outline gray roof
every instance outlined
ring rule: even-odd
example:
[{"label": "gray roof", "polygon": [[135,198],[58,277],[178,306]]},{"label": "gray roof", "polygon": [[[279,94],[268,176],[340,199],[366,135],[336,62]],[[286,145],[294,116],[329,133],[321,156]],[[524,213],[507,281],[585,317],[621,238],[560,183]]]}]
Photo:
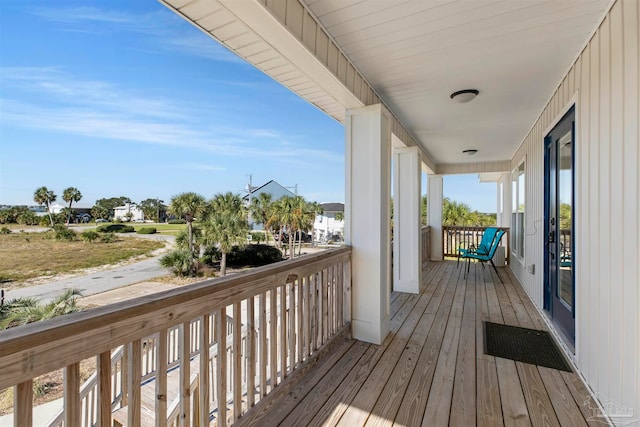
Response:
[{"label": "gray roof", "polygon": [[335,202],[337,203],[324,203],[320,205],[325,213],[328,212],[344,212],[344,205],[343,203],[339,203]]}]

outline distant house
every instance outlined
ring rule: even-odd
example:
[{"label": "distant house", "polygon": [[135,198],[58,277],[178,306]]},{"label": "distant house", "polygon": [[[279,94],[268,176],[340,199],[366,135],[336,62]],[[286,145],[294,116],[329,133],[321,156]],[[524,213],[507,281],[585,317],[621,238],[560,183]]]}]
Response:
[{"label": "distant house", "polygon": [[316,241],[321,242],[327,242],[335,239],[342,241],[344,237],[344,219],[336,220],[336,214],[344,214],[344,203],[324,203],[320,205],[323,209],[323,213],[317,215],[313,227],[313,231]]},{"label": "distant house", "polygon": [[125,205],[114,208],[114,219],[118,220],[128,221],[126,220],[135,221],[144,221],[144,214],[142,210],[134,203],[125,203]]},{"label": "distant house", "polygon": [[[252,199],[257,198],[261,193],[271,194],[273,202],[285,196],[294,197],[297,195],[274,180],[271,180],[261,186],[249,188],[247,194],[242,198],[246,206],[250,205]],[[250,219],[250,227],[254,230],[262,230],[263,228],[262,224],[254,222]]]}]

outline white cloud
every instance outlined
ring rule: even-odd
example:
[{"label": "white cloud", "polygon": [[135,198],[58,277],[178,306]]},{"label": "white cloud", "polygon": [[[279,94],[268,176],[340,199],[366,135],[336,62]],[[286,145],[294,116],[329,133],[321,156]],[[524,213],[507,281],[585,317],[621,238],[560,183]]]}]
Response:
[{"label": "white cloud", "polygon": [[[319,162],[342,162],[342,156],[326,150],[311,149],[289,141],[286,132],[276,129],[247,127],[246,124],[234,125],[224,120],[223,113],[217,120],[216,107],[211,105],[184,105],[169,99],[149,97],[111,82],[81,79],[67,74],[59,68],[0,68],[4,96],[0,101],[2,106],[0,124],[100,138],[195,149],[233,157],[257,156],[267,158],[280,163],[292,165],[305,165],[316,168],[320,167]],[[34,96],[20,96],[26,93]]]}]

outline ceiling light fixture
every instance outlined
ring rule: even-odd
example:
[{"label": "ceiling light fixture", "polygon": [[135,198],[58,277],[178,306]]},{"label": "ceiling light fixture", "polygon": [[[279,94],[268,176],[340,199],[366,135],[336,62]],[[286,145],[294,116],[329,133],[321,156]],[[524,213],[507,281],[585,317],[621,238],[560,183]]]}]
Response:
[{"label": "ceiling light fixture", "polygon": [[479,151],[476,149],[465,149],[467,150],[463,150],[462,153],[470,156],[475,154]]},{"label": "ceiling light fixture", "polygon": [[479,91],[475,89],[467,89],[463,90],[457,91],[450,95],[451,99],[458,103],[466,103],[472,101],[479,93]]}]

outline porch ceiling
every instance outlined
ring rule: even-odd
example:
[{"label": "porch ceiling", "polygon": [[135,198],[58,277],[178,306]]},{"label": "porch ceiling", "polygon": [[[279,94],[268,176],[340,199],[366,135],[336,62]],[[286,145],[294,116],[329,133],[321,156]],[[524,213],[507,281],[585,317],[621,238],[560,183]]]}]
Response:
[{"label": "porch ceiling", "polygon": [[[548,1],[544,0],[506,1],[485,0],[469,1],[413,0],[407,1],[303,0],[325,29],[437,164],[456,163],[510,159],[563,76],[607,10],[611,0]],[[477,89],[481,92],[475,100],[467,104],[451,102],[450,93],[467,88]],[[478,153],[471,158],[460,153],[467,148],[479,149]]]},{"label": "porch ceiling", "polygon": [[[384,102],[394,115],[393,130],[406,145],[419,145],[424,151],[423,161],[432,170],[446,170],[440,166],[468,163],[485,164],[478,172],[494,172],[505,170],[501,165],[510,159],[568,69],[610,6],[612,0],[522,0],[514,1],[480,0],[468,1],[434,0],[158,0],[237,54],[339,121],[344,121],[344,109]],[[448,97],[452,92],[470,88],[480,90],[480,95],[468,104],[457,104]],[[462,154],[462,150],[471,148],[480,150],[472,157]]]}]

